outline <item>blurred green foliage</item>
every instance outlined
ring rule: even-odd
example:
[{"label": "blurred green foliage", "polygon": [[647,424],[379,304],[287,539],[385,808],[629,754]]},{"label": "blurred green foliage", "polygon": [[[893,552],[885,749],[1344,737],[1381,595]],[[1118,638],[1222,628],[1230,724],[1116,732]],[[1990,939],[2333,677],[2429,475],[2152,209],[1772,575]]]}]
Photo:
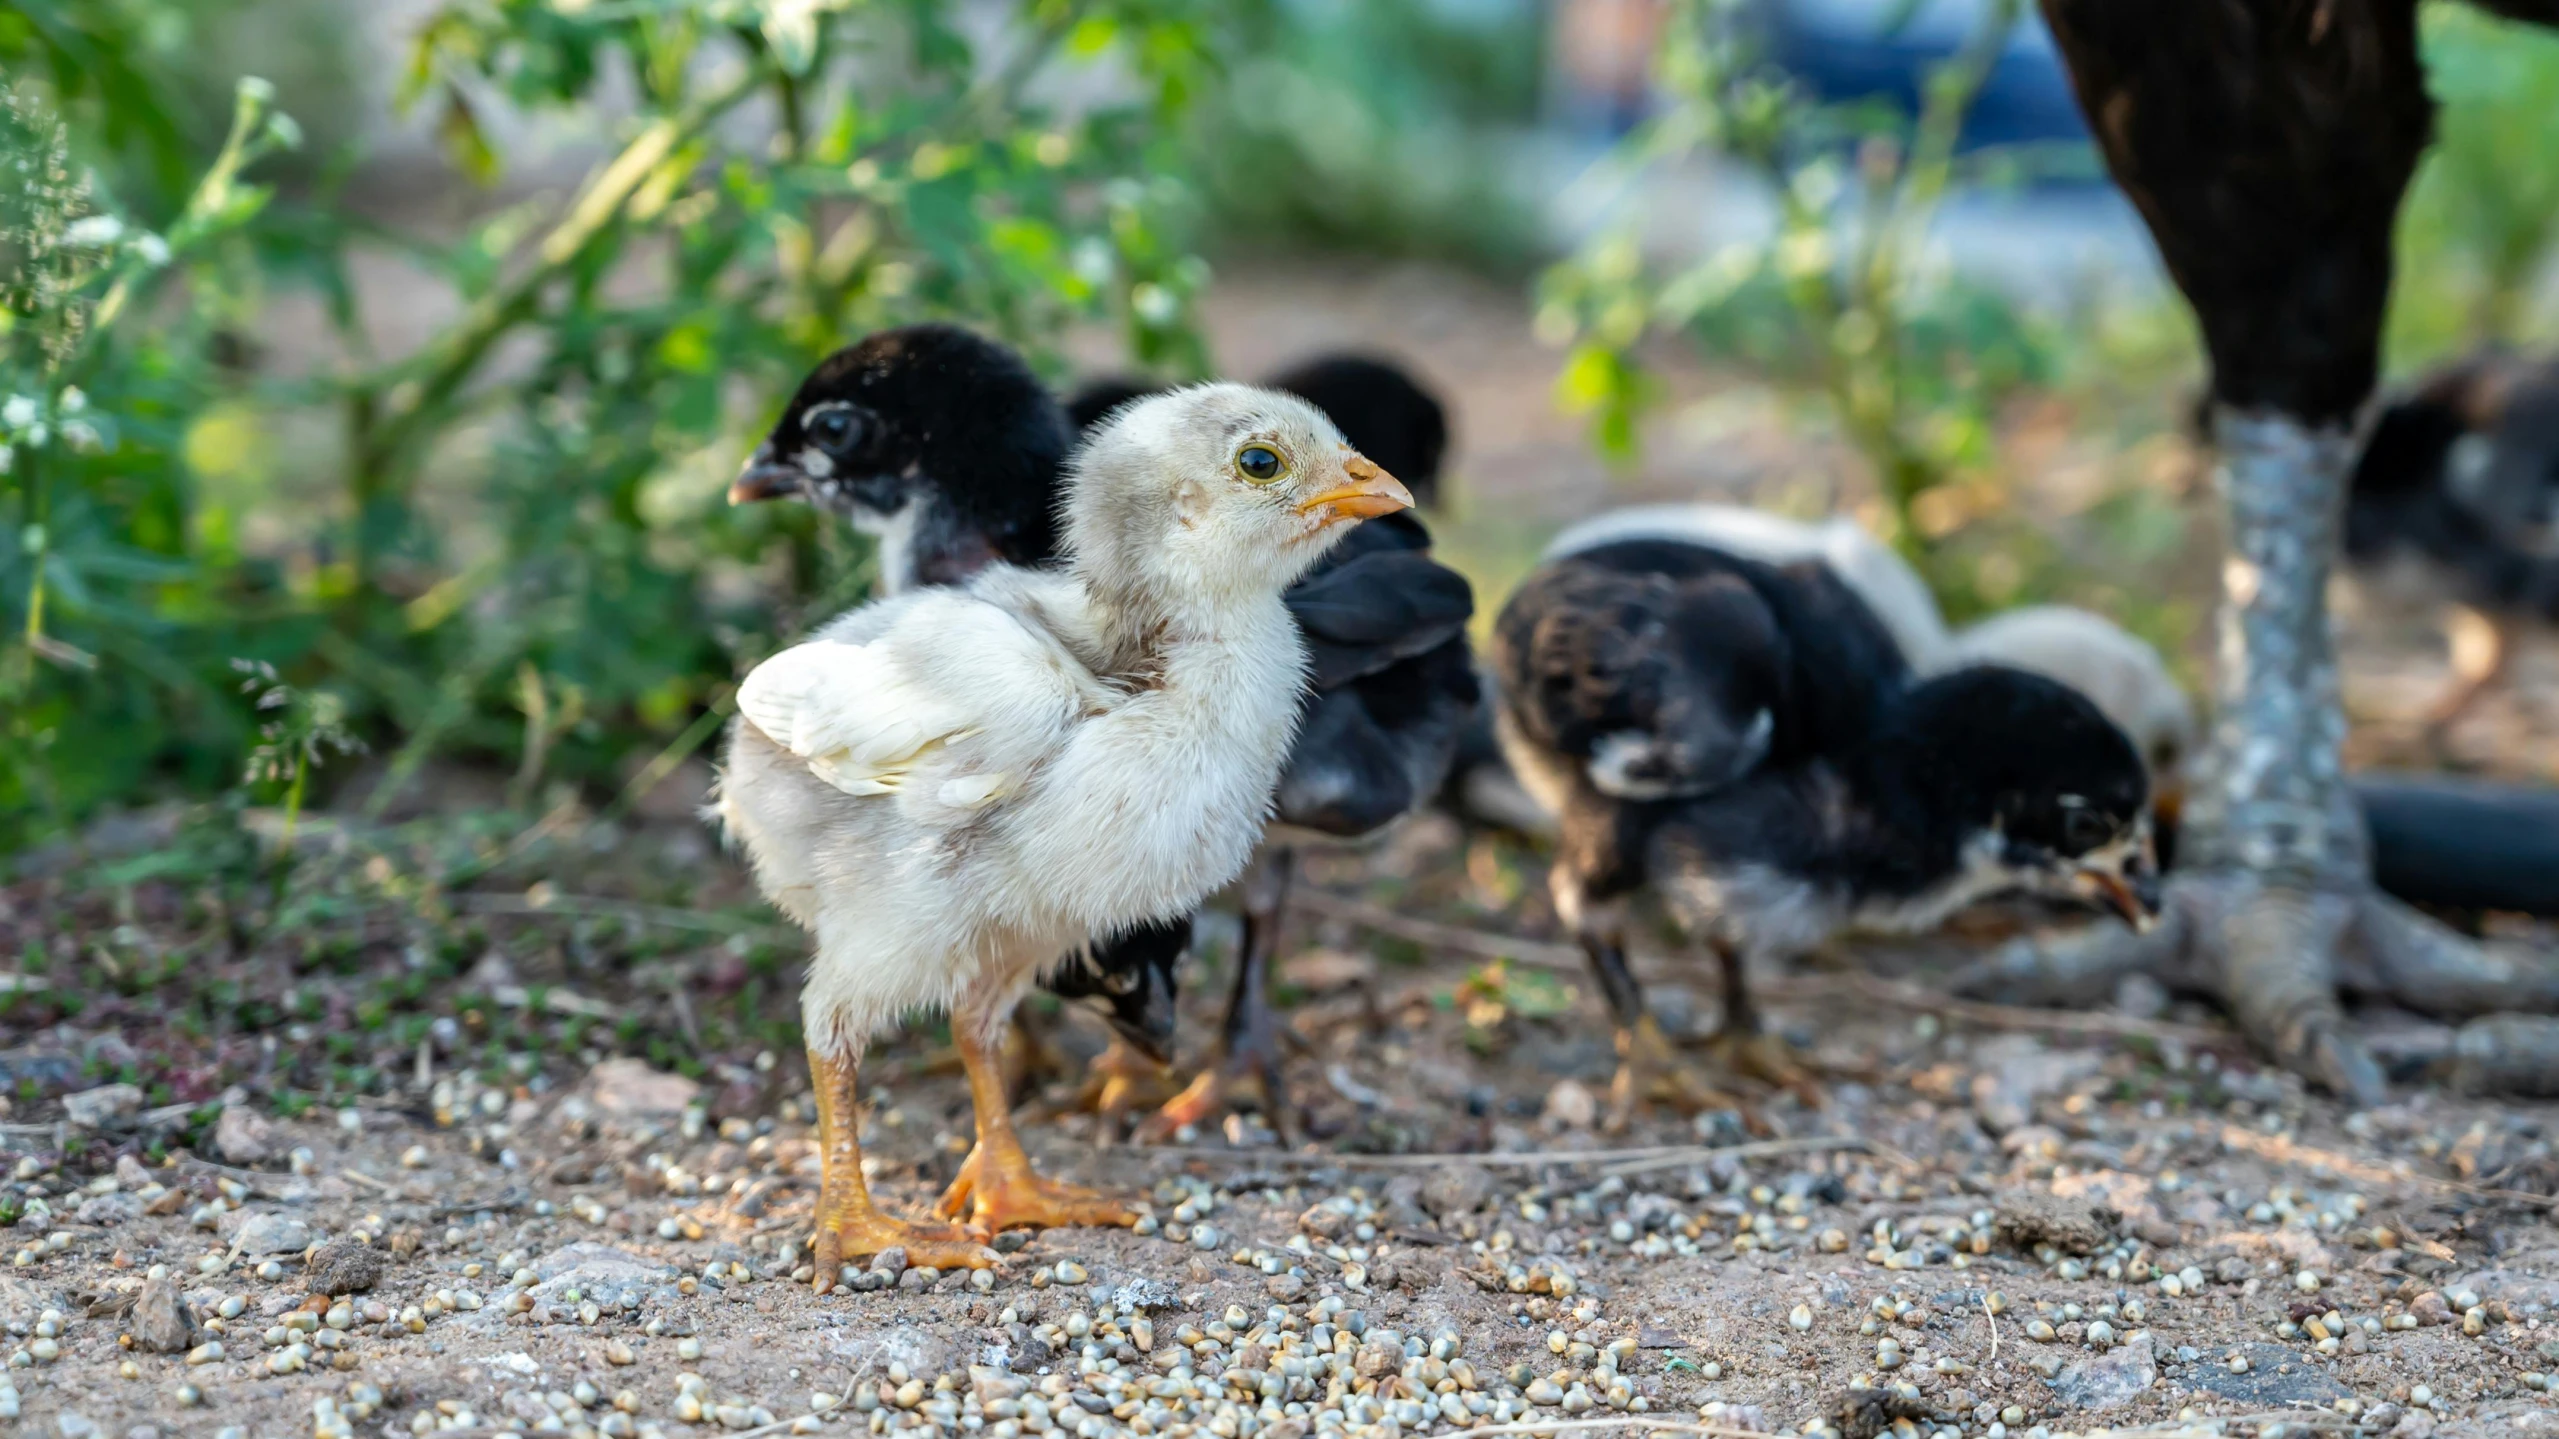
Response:
[{"label": "blurred green foliage", "polygon": [[[378,811],[439,752],[515,764],[525,792],[548,776],[608,786],[653,773],[715,732],[732,677],[813,608],[857,595],[866,557],[859,544],[789,508],[728,512],[718,498],[750,435],[816,357],[873,327],[955,314],[1047,355],[1070,322],[1113,322],[1138,363],[1178,374],[1206,366],[1189,317],[1206,272],[1185,242],[1169,132],[1202,91],[1219,35],[1200,0],[1024,0],[999,10],[931,0],[453,0],[418,29],[403,88],[465,170],[502,185],[529,125],[585,126],[601,153],[567,194],[533,188],[448,236],[350,211],[319,174],[280,194],[250,183],[297,136],[262,82],[244,87],[232,140],[159,231],[159,183],[196,165],[178,35],[210,12],[186,0],[0,1],[0,53],[49,57],[14,97],[11,154],[52,157],[8,176],[7,490],[0,492],[1,851],[67,829],[102,804],[227,787],[260,744],[260,719],[230,666],[241,658],[387,757],[369,800]],[[437,319],[424,341],[377,355],[377,305],[418,292]],[[268,765],[260,787],[280,793],[309,769]]]},{"label": "blurred green foliage", "polygon": [[1679,0],[1656,64],[1665,107],[1620,149],[1621,183],[1638,192],[1648,172],[1711,150],[1760,178],[1776,201],[1776,222],[1764,238],[1738,242],[1668,273],[1642,255],[1631,224],[1604,235],[1543,279],[1541,328],[1572,345],[1560,386],[1565,404],[1590,413],[1601,446],[1622,455],[1634,445],[1638,417],[1654,396],[1637,355],[1643,340],[1673,333],[1823,400],[1830,418],[1871,465],[1884,506],[1885,537],[1915,563],[1956,620],[2017,599],[2043,561],[2028,533],[2003,529],[1996,547],[1955,543],[1957,534],[2002,507],[1993,454],[1998,406],[2029,387],[2050,384],[2062,366],[2062,334],[2003,294],[1961,277],[1929,251],[1929,227],[1952,190],[2006,183],[2027,157],[1994,151],[1958,156],[1961,122],[2022,12],[2022,0],[1995,0],[1964,47],[1929,74],[1916,116],[1875,105],[1824,104],[1763,63],[1743,25],[1741,0]]},{"label": "blurred green foliage", "polygon": [[2422,161],[2400,219],[2398,277],[2386,340],[2393,366],[2422,366],[2486,344],[2548,343],[2559,335],[2546,285],[2554,241],[2559,239],[2559,43],[2559,32],[2498,19],[2463,4],[2424,7],[2421,40],[2430,90],[2439,101],[2435,143]]},{"label": "blurred green foliage", "polygon": [[1523,3],[1452,5],[1443,0],[1247,0],[1238,6],[1237,65],[1196,117],[1187,163],[1201,188],[1213,239],[1226,249],[1319,250],[1443,260],[1504,275],[1523,274],[1542,257],[1534,204],[1517,183],[1512,143],[1537,113],[1543,53],[1542,6]]}]

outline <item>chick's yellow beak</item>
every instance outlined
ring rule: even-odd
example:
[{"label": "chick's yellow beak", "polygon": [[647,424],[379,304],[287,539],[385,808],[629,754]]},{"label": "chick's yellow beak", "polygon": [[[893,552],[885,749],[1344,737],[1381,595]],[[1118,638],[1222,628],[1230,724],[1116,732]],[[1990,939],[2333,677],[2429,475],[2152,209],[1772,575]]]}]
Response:
[{"label": "chick's yellow beak", "polygon": [[1412,508],[1415,501],[1405,486],[1366,457],[1354,454],[1342,465],[1349,482],[1304,498],[1297,507],[1300,514],[1318,518],[1323,525],[1373,518]]}]

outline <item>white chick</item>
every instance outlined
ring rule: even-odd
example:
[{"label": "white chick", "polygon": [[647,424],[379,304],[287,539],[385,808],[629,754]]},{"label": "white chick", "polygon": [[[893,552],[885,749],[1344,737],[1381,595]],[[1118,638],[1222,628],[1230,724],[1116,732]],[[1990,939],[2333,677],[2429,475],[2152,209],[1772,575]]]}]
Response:
[{"label": "white chick", "polygon": [[[1118,1199],[1036,1176],[1008,1115],[998,1054],[1017,999],[1060,957],[1138,923],[1183,915],[1242,870],[1260,835],[1295,723],[1307,652],[1280,594],[1356,520],[1410,507],[1404,487],[1349,447],[1322,412],[1293,396],[1214,384],[1158,396],[1123,411],[1077,457],[1062,500],[1064,563],[1049,570],[994,564],[962,588],[920,589],[855,610],[757,667],[743,683],[717,810],[770,900],[815,937],[802,1010],[819,1105],[823,1178],[814,1255],[817,1285],[830,1285],[843,1259],[902,1245],[913,1264],[985,1266],[995,1257],[975,1240],[1007,1226],[1131,1222]],[[856,1069],[867,1040],[907,1010],[947,1008],[976,1106],[978,1145],[941,1207],[972,1227],[903,1222],[877,1211],[862,1180],[855,1116]]]}]

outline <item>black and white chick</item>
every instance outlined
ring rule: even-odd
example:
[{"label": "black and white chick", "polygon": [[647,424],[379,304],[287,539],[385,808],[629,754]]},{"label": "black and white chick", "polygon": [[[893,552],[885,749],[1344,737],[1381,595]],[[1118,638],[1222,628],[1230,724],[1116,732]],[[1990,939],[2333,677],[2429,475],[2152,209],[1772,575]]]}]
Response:
[{"label": "black and white chick", "polygon": [[1730,1104],[1720,1084],[1683,1064],[1648,1011],[1625,960],[1626,906],[1647,891],[1717,955],[1725,1007],[1718,1046],[1728,1066],[1801,1088],[1804,1071],[1759,1032],[1745,977],[1750,966],[1804,953],[1843,929],[1924,931],[1970,902],[2007,890],[2080,895],[2143,924],[2158,908],[2142,760],[2129,739],[2076,690],[2018,669],[1974,665],[1915,680],[1892,634],[1852,586],[1819,559],[1773,564],[1695,543],[1632,539],[1557,557],[1517,591],[1497,622],[1493,660],[1499,740],[1521,782],[1559,819],[1558,854],[1549,880],[1559,916],[1585,950],[1617,1024],[1622,1065],[1612,1087],[1611,1122],[1656,1099],[1693,1110]]},{"label": "black and white chick", "polygon": [[2436,741],[2504,676],[2519,625],[2559,623],[2559,361],[2487,354],[2441,370],[2391,400],[2382,410],[2351,477],[2347,519],[2347,559],[2366,574],[2388,570],[2393,560],[2410,560],[2434,576],[2456,605],[2448,628],[2454,679],[2426,714],[2428,733]]}]

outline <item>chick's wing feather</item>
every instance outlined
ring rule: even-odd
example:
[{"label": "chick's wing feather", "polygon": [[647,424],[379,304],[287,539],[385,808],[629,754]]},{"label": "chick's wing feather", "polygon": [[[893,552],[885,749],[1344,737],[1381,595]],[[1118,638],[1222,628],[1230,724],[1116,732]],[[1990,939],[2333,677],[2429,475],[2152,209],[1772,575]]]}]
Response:
[{"label": "chick's wing feather", "polygon": [[809,764],[811,773],[850,795],[895,794],[929,767],[935,801],[962,809],[980,808],[1008,794],[1027,765],[1061,736],[1084,698],[1075,679],[1079,670],[1053,636],[1004,608],[963,593],[938,592],[912,603],[858,644],[830,636],[782,651],[752,671],[739,689],[739,710],[759,731]]}]

